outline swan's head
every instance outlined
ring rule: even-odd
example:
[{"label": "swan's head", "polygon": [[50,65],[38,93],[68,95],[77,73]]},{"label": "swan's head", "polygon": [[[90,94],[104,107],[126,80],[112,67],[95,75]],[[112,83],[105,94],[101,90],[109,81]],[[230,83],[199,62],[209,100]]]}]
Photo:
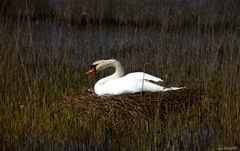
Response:
[{"label": "swan's head", "polygon": [[[104,70],[106,68],[110,67],[112,62],[112,60],[110,64],[110,60],[99,60],[97,61],[96,61],[91,65],[89,69],[86,73],[86,75],[88,75],[92,73],[96,73],[98,71]],[[113,60],[115,59],[110,59]]]}]

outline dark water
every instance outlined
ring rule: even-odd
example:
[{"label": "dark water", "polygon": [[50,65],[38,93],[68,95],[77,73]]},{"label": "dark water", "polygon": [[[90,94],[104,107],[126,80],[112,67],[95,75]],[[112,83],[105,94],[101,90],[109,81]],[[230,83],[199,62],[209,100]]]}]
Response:
[{"label": "dark water", "polygon": [[[206,34],[201,34],[196,31],[191,30],[179,31],[172,31],[168,32],[164,29],[160,28],[124,26],[114,26],[108,25],[104,26],[96,25],[74,25],[66,23],[62,23],[57,21],[45,21],[37,20],[31,23],[31,33],[29,33],[29,29],[27,25],[20,28],[19,36],[21,44],[28,49],[31,44],[34,49],[32,50],[38,55],[40,60],[46,58],[57,59],[55,60],[62,59],[64,55],[68,63],[75,68],[84,68],[88,66],[93,62],[100,59],[115,58],[121,61],[126,69],[127,72],[134,71],[145,71],[157,75],[161,75],[164,70],[173,70],[179,73],[191,74],[196,78],[201,78],[201,73],[197,69],[198,64],[202,62],[202,65],[207,67],[209,64],[213,63],[216,68],[223,68],[221,62],[224,62],[223,55],[227,56],[228,51],[223,51],[229,44],[235,47],[240,43],[240,39],[237,33],[221,33],[221,32],[213,34],[211,32]],[[184,63],[187,66],[188,70],[181,68]],[[32,37],[32,45],[29,35]],[[155,70],[157,68],[160,70]]]}]

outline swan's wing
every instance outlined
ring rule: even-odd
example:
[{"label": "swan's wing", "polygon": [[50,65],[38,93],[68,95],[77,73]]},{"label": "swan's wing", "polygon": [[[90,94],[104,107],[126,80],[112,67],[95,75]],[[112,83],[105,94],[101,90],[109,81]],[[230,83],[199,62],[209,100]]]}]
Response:
[{"label": "swan's wing", "polygon": [[140,72],[133,72],[135,73],[131,73],[127,75],[126,76],[130,78],[142,79],[147,81],[160,82],[165,82],[163,80],[159,78],[146,73]]}]

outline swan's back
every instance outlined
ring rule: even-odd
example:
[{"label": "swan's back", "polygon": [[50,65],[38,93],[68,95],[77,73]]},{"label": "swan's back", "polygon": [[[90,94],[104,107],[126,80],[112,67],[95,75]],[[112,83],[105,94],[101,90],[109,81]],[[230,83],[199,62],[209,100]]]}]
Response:
[{"label": "swan's back", "polygon": [[99,95],[103,95],[107,94],[112,95],[118,95],[122,94],[135,93],[145,91],[157,92],[158,91],[164,91],[164,87],[162,87],[154,83],[153,83],[149,81],[159,82],[164,80],[161,80],[161,79],[142,72],[134,72],[136,73],[131,73],[123,77],[111,80],[112,81],[109,81],[103,85],[95,87],[95,92]]},{"label": "swan's back", "polygon": [[146,73],[140,72],[133,72],[135,73],[130,73],[125,76],[126,77],[131,78],[135,78],[140,80],[144,80],[142,79],[155,82],[165,82],[163,80],[159,78]]}]

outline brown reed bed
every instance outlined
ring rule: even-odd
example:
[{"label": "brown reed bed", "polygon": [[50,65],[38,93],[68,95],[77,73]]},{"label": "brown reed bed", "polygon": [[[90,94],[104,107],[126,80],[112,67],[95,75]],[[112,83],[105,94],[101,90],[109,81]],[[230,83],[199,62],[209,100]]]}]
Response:
[{"label": "brown reed bed", "polygon": [[[217,102],[216,97],[214,98],[206,97],[202,89],[198,88],[190,87],[192,88],[186,88],[181,90],[165,92],[147,92],[115,96],[98,96],[91,91],[86,90],[82,90],[73,95],[63,95],[61,99],[53,104],[54,110],[52,114],[59,115],[59,116],[63,115],[66,109],[74,111],[77,117],[82,120],[90,115],[94,115],[98,120],[103,121],[109,125],[113,129],[119,131],[119,127],[120,128],[126,127],[123,125],[127,125],[129,129],[133,130],[139,123],[143,122],[147,122],[157,120],[161,120],[163,123],[170,116],[177,116],[181,113],[185,111],[190,109],[193,104],[198,107],[202,109],[206,107],[205,105],[207,100],[209,105],[212,108],[217,106]],[[203,112],[201,119],[207,119],[206,117],[211,115]]]}]

